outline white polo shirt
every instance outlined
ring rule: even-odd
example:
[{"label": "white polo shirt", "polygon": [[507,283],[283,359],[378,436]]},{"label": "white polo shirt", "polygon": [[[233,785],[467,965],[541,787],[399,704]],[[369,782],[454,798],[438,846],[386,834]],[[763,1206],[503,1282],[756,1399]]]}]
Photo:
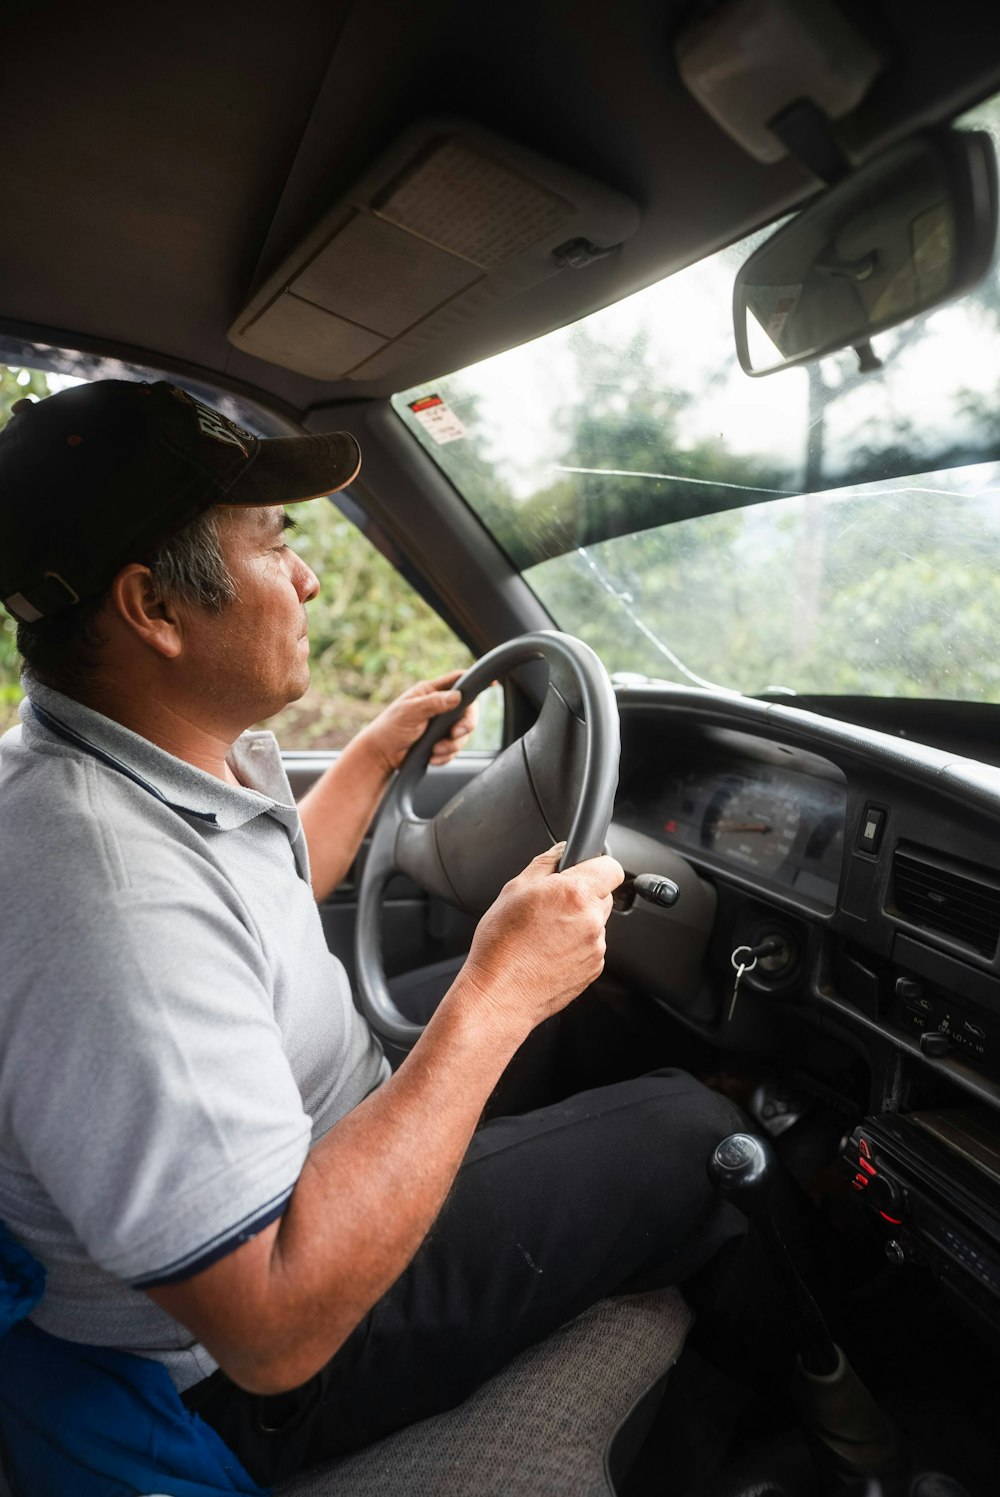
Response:
[{"label": "white polo shirt", "polygon": [[328,951],[310,886],[304,835],[272,733],[250,731],[236,743],[229,761],[245,788],[232,787],[162,751],[122,726],[47,688],[29,682],[20,739],[8,734],[0,751],[0,862],[4,883],[0,949],[0,1220],[47,1268],[46,1293],[31,1319],[44,1330],[72,1340],[131,1351],[164,1362],[181,1390],[215,1370],[212,1358],[141,1287],[190,1277],[281,1215],[311,1144],[388,1076],[381,1048],[354,1007],[343,967]]}]

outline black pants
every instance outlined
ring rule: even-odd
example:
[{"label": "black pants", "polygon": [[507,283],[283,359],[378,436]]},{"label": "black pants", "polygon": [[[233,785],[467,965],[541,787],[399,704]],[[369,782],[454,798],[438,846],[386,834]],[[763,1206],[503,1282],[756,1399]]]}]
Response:
[{"label": "black pants", "polygon": [[666,1070],[584,1092],[533,1112],[494,1118],[479,1128],[444,1208],[409,1267],[315,1378],[294,1392],[269,1398],[244,1393],[220,1372],[185,1393],[185,1402],[213,1425],[258,1483],[271,1485],[310,1465],[351,1451],[405,1425],[454,1406],[521,1350],[607,1295],[683,1281],[708,1262],[726,1242],[742,1233],[742,1219],[712,1193],[705,1165],[713,1145],[744,1122],[734,1105],[682,1072]]}]

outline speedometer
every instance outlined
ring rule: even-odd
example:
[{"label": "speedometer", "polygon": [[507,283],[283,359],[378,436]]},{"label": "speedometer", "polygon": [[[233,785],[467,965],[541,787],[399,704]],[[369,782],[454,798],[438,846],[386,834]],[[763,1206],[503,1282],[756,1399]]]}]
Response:
[{"label": "speedometer", "polygon": [[776,873],[791,852],[800,823],[800,810],[795,800],[783,789],[765,780],[757,781],[740,779],[728,782],[711,800],[702,825],[702,844],[720,856],[769,874]]}]

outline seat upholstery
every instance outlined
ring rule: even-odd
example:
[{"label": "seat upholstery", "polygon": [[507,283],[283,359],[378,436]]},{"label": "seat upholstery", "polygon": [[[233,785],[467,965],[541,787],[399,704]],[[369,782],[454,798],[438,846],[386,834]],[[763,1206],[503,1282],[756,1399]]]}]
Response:
[{"label": "seat upholstery", "polygon": [[605,1469],[605,1454],[613,1434],[641,1395],[674,1364],[681,1351],[692,1316],[678,1290],[668,1289],[604,1300],[511,1362],[456,1409],[415,1424],[347,1458],[310,1471],[281,1486],[275,1497],[609,1497],[612,1491]]}]

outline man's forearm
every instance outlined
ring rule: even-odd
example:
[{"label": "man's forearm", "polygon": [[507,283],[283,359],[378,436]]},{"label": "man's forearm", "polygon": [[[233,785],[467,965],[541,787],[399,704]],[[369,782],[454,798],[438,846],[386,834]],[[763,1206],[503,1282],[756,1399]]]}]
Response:
[{"label": "man's forearm", "polygon": [[321,1368],[408,1264],[442,1207],[489,1095],[527,1031],[480,997],[471,981],[460,977],[401,1070],[333,1128],[311,1151],[282,1219],[233,1255],[185,1284],[150,1291],[153,1298],[194,1332],[233,1380],[253,1391],[270,1394],[299,1385]]},{"label": "man's forearm", "polygon": [[[477,994],[459,990],[444,1004],[422,1040],[394,1078],[354,1111],[313,1150],[275,1240],[271,1271],[289,1293],[289,1308],[299,1309],[299,1330],[283,1343],[291,1362],[315,1370],[331,1355],[410,1262],[446,1199],[488,1098],[524,1035],[489,1023],[477,1010]],[[320,1244],[316,1227],[319,1211],[336,1220],[336,1240]],[[327,1306],[325,1324],[317,1324],[316,1305]],[[277,1325],[285,1325],[286,1312],[278,1311]]]},{"label": "man's forearm", "polygon": [[312,887],[317,902],[322,902],[339,884],[347,874],[378,806],[391,774],[390,770],[369,745],[362,732],[344,749],[336,762],[329,767],[298,804],[310,859]]}]

